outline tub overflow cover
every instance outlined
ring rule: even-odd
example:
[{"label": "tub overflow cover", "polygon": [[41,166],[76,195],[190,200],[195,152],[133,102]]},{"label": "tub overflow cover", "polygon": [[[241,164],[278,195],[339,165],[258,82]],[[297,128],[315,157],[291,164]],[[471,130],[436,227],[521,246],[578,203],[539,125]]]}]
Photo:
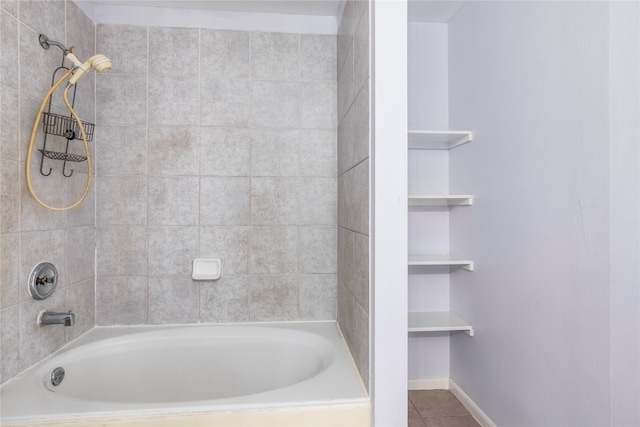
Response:
[{"label": "tub overflow cover", "polygon": [[51,382],[53,386],[57,386],[63,381],[65,374],[65,370],[61,367],[57,367],[52,371],[51,378]]}]

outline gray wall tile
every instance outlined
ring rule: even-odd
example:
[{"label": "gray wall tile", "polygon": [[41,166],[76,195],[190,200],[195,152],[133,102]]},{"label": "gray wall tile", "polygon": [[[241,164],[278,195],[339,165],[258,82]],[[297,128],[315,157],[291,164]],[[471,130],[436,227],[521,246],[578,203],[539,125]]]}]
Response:
[{"label": "gray wall tile", "polygon": [[91,329],[95,326],[95,283],[93,278],[90,279],[65,289],[66,297],[66,302],[63,308],[65,310],[72,310],[75,314],[75,324],[71,327],[64,328],[66,335],[66,342],[70,341],[78,337]]},{"label": "gray wall tile", "polygon": [[102,176],[96,181],[97,197],[96,225],[145,225],[147,222],[147,178],[143,176]]},{"label": "gray wall tile", "polygon": [[369,234],[369,161],[366,160],[342,175],[338,180],[338,222],[339,226],[367,235]]},{"label": "gray wall tile", "polygon": [[200,116],[201,114],[200,123],[203,126],[248,126],[250,113],[250,81],[247,79],[240,79],[224,80],[211,77],[203,77],[201,81]]},{"label": "gray wall tile", "polygon": [[251,63],[252,77],[256,79],[283,80],[297,80],[299,73],[299,34],[268,33],[254,32],[251,35]]},{"label": "gray wall tile", "polygon": [[110,276],[146,276],[147,272],[147,232],[145,227],[97,227],[97,273],[99,277]]},{"label": "gray wall tile", "polygon": [[223,276],[234,275],[244,275],[248,274],[249,243],[249,227],[245,226],[207,226],[205,227],[200,227],[200,243],[199,256],[207,258],[218,258],[222,260],[223,266]]},{"label": "gray wall tile", "polygon": [[[18,92],[6,86],[0,86],[0,108],[2,112],[0,119],[0,159],[7,160],[19,160],[20,156],[19,151],[19,123]],[[2,56],[5,56],[3,51]]]},{"label": "gray wall tile", "polygon": [[0,308],[5,308],[17,304],[21,299],[19,287],[20,283],[19,278],[19,236],[16,232],[15,234],[0,234]]},{"label": "gray wall tile", "polygon": [[353,56],[354,54],[351,45],[347,53],[347,58],[341,70],[338,74],[337,89],[337,122],[340,123],[344,118],[354,100],[355,94],[353,80],[354,82],[354,63]]},{"label": "gray wall tile", "polygon": [[147,277],[98,277],[96,285],[96,323],[100,325],[119,325],[142,324],[147,322]]},{"label": "gray wall tile", "polygon": [[[86,226],[95,226],[95,202],[96,182],[95,177],[91,182],[91,186],[85,199],[77,206],[67,212],[67,226],[79,227]],[[67,206],[79,200],[85,189],[86,185],[86,173],[74,172],[78,174],[76,178],[66,180],[67,200]]]},{"label": "gray wall tile", "polygon": [[314,225],[335,226],[337,223],[337,180],[334,178],[315,178],[301,177],[300,182],[299,200],[300,208],[300,225]]},{"label": "gray wall tile", "polygon": [[299,265],[297,270],[301,273],[337,273],[337,235],[335,227],[299,227],[298,259]]},{"label": "gray wall tile", "polygon": [[17,190],[20,188],[19,181],[21,177],[19,175],[19,163],[16,161],[2,159],[0,163],[0,233],[19,232],[20,200],[20,194]]},{"label": "gray wall tile", "polygon": [[370,32],[368,22],[369,2],[347,0],[337,37],[337,113],[338,133],[337,161],[338,169],[338,258],[337,318],[338,323],[353,356],[364,384],[368,389],[369,377],[369,319],[368,315],[369,293],[369,127],[369,42]]},{"label": "gray wall tile", "polygon": [[192,271],[192,261],[197,257],[199,244],[199,231],[198,227],[149,227],[148,232],[149,269],[148,272],[149,276],[190,276]]},{"label": "gray wall tile", "polygon": [[194,323],[198,321],[199,283],[193,281],[188,277],[151,277],[148,286],[149,323],[158,324]]},{"label": "gray wall tile", "polygon": [[302,82],[300,85],[300,97],[301,101],[300,110],[300,124],[301,128],[309,128],[332,129],[336,127],[336,82]]},{"label": "gray wall tile", "polygon": [[199,29],[183,28],[150,27],[149,30],[149,75],[198,76],[199,52]]},{"label": "gray wall tile", "polygon": [[112,74],[147,74],[148,38],[148,29],[144,27],[128,25],[110,25],[98,24],[96,28],[96,52],[106,55],[112,60]]},{"label": "gray wall tile", "polygon": [[147,123],[147,77],[134,75],[117,75],[101,74],[97,76],[96,85],[96,107],[97,115],[96,120],[98,125],[142,125]]},{"label": "gray wall tile", "polygon": [[246,78],[250,77],[250,39],[251,33],[240,31],[233,31],[202,29],[201,34],[200,71],[202,76],[212,76],[222,78]]},{"label": "gray wall tile", "polygon": [[3,350],[0,354],[0,383],[4,382],[16,375],[19,371],[19,355],[18,351],[19,345],[19,331],[16,325],[16,319],[19,319],[19,305],[0,310],[0,346]]},{"label": "gray wall tile", "polygon": [[67,311],[65,297],[65,293],[59,290],[46,300],[38,301],[32,300],[24,302],[19,305],[19,344],[18,351],[20,368],[22,369],[38,362],[64,345],[66,341],[65,332],[63,327],[40,327],[36,321],[39,314],[42,310],[63,311]]},{"label": "gray wall tile", "polygon": [[19,80],[17,77],[19,73],[19,69],[18,50],[20,45],[18,37],[18,31],[19,21],[4,11],[0,13],[0,46],[2,54],[0,57],[0,84],[6,85],[17,89]]},{"label": "gray wall tile", "polygon": [[171,126],[151,126],[149,130],[149,175],[192,175],[197,176],[199,173],[199,146],[198,129],[195,127]]},{"label": "gray wall tile", "polygon": [[298,131],[272,131],[262,130],[251,132],[251,176],[297,176],[299,173],[299,162],[300,148],[299,135]]},{"label": "gray wall tile", "polygon": [[45,34],[51,39],[59,41],[64,43],[65,37],[64,29],[65,15],[65,0],[36,0],[34,1],[21,1],[19,9],[19,19],[35,31],[37,31],[41,34]]},{"label": "gray wall tile", "polygon": [[[59,37],[49,33],[40,26],[32,27],[37,29],[41,32],[37,32],[23,24],[19,25],[19,44],[20,48],[19,61],[20,90],[33,96],[41,100],[51,85],[52,74],[57,67],[59,67],[62,59],[62,52],[57,48],[46,50],[41,47],[38,40],[40,33],[44,33],[49,37],[55,40],[64,40],[64,29]],[[53,98],[53,105],[64,106],[61,95]],[[32,5],[38,2],[21,2],[21,5],[25,4]],[[64,8],[60,22],[64,24]],[[58,8],[54,7],[54,11]]]},{"label": "gray wall tile", "polygon": [[[180,77],[175,77],[153,76],[149,81],[149,124],[154,125],[197,125],[199,122],[199,93],[198,82],[194,78]],[[171,61],[175,61],[174,57]]]},{"label": "gray wall tile", "polygon": [[358,303],[368,312],[369,300],[369,240],[367,236],[341,228],[338,228],[338,275],[350,291]]},{"label": "gray wall tile", "polygon": [[298,275],[270,275],[268,276],[251,276],[251,281],[249,291],[249,301],[250,321],[298,320],[299,314]]},{"label": "gray wall tile", "polygon": [[331,320],[336,318],[337,300],[337,279],[335,274],[313,274],[309,275],[299,275],[299,288],[300,320]]},{"label": "gray wall tile", "polygon": [[251,93],[252,99],[252,126],[260,128],[294,128],[298,127],[299,121],[299,85],[297,82],[285,82],[261,81],[253,80]]},{"label": "gray wall tile", "polygon": [[6,11],[12,15],[12,16],[17,17],[18,13],[18,0],[3,0],[0,4],[0,9],[2,9]]},{"label": "gray wall tile", "polygon": [[354,28],[355,28],[354,17],[354,1],[346,1],[337,34],[337,70],[339,75],[347,60],[347,52],[352,45]]},{"label": "gray wall tile", "polygon": [[142,175],[146,174],[147,164],[147,131],[146,127],[138,126],[98,126],[96,129],[96,137],[97,141],[96,148],[97,152],[96,159],[97,166],[96,175]]},{"label": "gray wall tile", "polygon": [[153,76],[149,81],[149,125],[165,126],[167,125],[184,126],[197,125],[199,121],[199,94],[198,81],[190,77],[175,77]]},{"label": "gray wall tile", "polygon": [[298,227],[252,226],[250,232],[249,266],[251,274],[297,274],[298,237],[297,239]]},{"label": "gray wall tile", "polygon": [[336,36],[332,35],[320,35],[300,34],[300,80],[327,80],[336,81]]},{"label": "gray wall tile", "polygon": [[357,93],[369,79],[369,27],[368,2],[357,2],[362,4],[355,13],[362,15],[359,18],[359,23],[354,34],[353,42],[354,64],[354,79],[353,83],[355,92]]},{"label": "gray wall tile", "polygon": [[200,136],[201,140],[200,147],[200,175],[226,176],[249,176],[251,163],[251,132],[247,129],[221,128],[202,127],[200,130]]},{"label": "gray wall tile", "polygon": [[236,322],[245,322],[249,320],[249,276],[224,276],[220,279],[213,282],[200,282],[200,321],[205,322],[227,323]]},{"label": "gray wall tile", "polygon": [[[87,200],[69,212],[52,212],[38,205],[27,190],[24,178],[26,151],[35,116],[42,97],[50,87],[52,74],[62,61],[62,53],[57,49],[43,50],[38,41],[38,34],[42,33],[67,45],[76,45],[76,53],[82,59],[92,54],[95,37],[95,26],[73,2],[57,1],[2,2],[0,17],[0,124],[2,141],[0,145],[1,172],[0,199],[1,208],[0,235],[2,258],[0,281],[2,308],[2,324],[0,382],[7,380],[58,349],[67,341],[83,333],[95,325],[94,309],[95,299],[91,294],[94,288],[93,252],[95,223],[94,192],[90,191]],[[84,190],[86,179],[86,163],[70,165],[75,171],[71,178],[62,177],[62,163],[45,159],[44,170],[53,169],[49,177],[40,175],[40,153],[36,152],[29,165],[35,191],[44,201],[57,207],[69,205]],[[59,274],[58,292],[45,302],[35,301],[29,296],[26,283],[33,266],[42,261],[54,262]],[[72,309],[79,314],[79,321],[71,328],[38,328],[35,322],[37,315],[44,307],[58,311]],[[75,108],[84,119],[94,122],[95,101],[92,75],[79,82]],[[49,135],[46,149],[64,152],[66,139]],[[53,98],[52,112],[67,115],[59,92]],[[82,153],[82,145],[76,141],[70,145],[70,153]],[[42,148],[43,134],[39,127],[35,147]],[[73,307],[68,307],[66,296],[72,297]],[[88,292],[81,292],[77,285],[83,284]]]},{"label": "gray wall tile", "polygon": [[164,177],[156,176],[149,181],[148,225],[198,225],[198,211],[199,181],[198,177],[185,176],[177,177]]},{"label": "gray wall tile", "polygon": [[298,192],[299,192],[298,178],[294,177],[257,177],[251,179],[251,223],[254,225],[297,225],[299,216]]},{"label": "gray wall tile", "polygon": [[95,227],[91,227],[71,228],[67,229],[66,235],[67,249],[67,279],[69,284],[73,284],[93,279],[95,272]]},{"label": "gray wall tile", "polygon": [[305,130],[300,132],[300,176],[326,177],[336,177],[337,173],[337,136],[335,130]]},{"label": "gray wall tile", "polygon": [[200,208],[200,225],[249,225],[249,179],[237,177],[201,177]]}]

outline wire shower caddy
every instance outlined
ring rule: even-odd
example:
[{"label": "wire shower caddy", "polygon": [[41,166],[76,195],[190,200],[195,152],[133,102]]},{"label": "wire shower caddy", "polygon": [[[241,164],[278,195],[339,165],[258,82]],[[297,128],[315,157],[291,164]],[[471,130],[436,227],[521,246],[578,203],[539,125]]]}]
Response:
[{"label": "wire shower caddy", "polygon": [[[69,116],[53,113],[52,108],[53,94],[49,99],[47,111],[43,112],[42,123],[44,138],[42,149],[37,150],[41,152],[40,173],[45,176],[49,176],[53,172],[51,167],[48,172],[44,173],[44,161],[45,157],[49,159],[63,161],[62,175],[66,177],[71,177],[73,173],[73,169],[67,169],[67,162],[83,162],[87,160],[86,156],[69,153],[69,145],[72,140],[81,140],[82,136],[77,123],[70,113]],[[47,150],[47,135],[59,136],[66,138],[66,147],[64,152]],[[95,124],[84,121],[82,122],[87,139],[90,143],[93,139]],[[59,73],[64,73],[70,69],[64,66],[65,57],[63,52],[61,66],[55,69],[52,76],[52,87]],[[49,48],[46,38],[40,37],[40,44],[45,49]],[[73,89],[71,105],[74,106],[76,94],[77,85],[74,85]]]}]

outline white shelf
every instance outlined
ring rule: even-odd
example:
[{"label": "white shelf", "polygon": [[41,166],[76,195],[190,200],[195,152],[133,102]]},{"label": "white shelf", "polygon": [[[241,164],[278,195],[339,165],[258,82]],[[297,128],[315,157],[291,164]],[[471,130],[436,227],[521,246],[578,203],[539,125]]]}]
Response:
[{"label": "white shelf", "polygon": [[408,312],[408,332],[440,332],[463,331],[472,337],[474,334],[473,327],[453,313],[449,312]]},{"label": "white shelf", "polygon": [[413,130],[408,130],[408,149],[415,149],[447,150],[469,142],[472,140],[472,131],[435,131]]},{"label": "white shelf", "polygon": [[451,254],[421,254],[417,255],[409,255],[408,260],[408,266],[458,266],[469,271],[473,271],[474,267],[473,261]]},{"label": "white shelf", "polygon": [[468,206],[473,204],[473,195],[432,195],[410,194],[408,197],[408,204],[415,206]]}]

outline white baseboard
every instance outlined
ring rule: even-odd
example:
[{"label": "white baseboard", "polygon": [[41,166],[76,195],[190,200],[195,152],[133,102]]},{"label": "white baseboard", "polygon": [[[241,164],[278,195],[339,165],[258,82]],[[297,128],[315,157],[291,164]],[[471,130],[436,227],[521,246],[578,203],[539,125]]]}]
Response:
[{"label": "white baseboard", "polygon": [[458,399],[463,405],[482,427],[497,427],[486,414],[482,411],[478,405],[473,402],[469,396],[452,380],[449,380],[449,389]]},{"label": "white baseboard", "polygon": [[431,390],[444,389],[449,390],[450,382],[449,378],[437,378],[433,379],[408,379],[408,390]]}]

